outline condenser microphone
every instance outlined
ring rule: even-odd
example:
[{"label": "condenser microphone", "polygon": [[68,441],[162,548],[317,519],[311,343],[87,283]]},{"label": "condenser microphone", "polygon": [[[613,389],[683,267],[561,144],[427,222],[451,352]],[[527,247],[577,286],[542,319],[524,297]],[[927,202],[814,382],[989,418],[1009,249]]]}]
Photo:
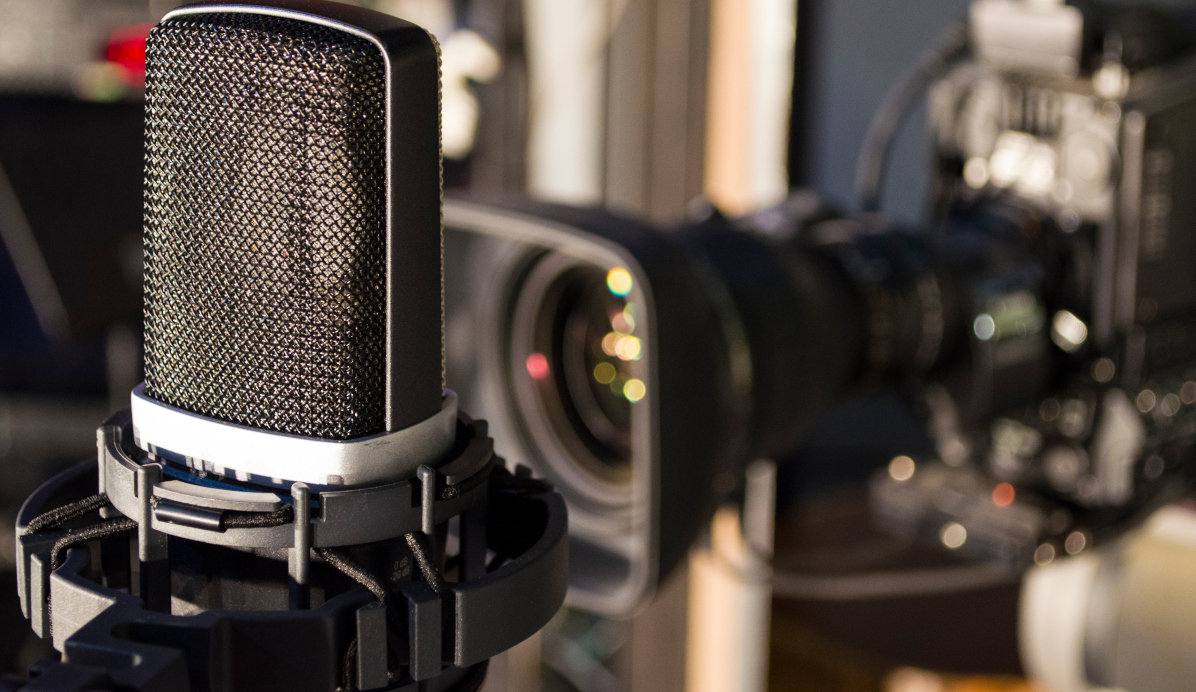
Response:
[{"label": "condenser microphone", "polygon": [[133,393],[132,412],[137,445],[162,459],[209,473],[278,486],[301,480],[314,488],[351,487],[412,475],[418,466],[443,456],[454,441],[455,399],[443,395],[441,204],[438,47],[426,31],[396,18],[334,3],[295,1],[269,7],[207,4],[174,10],[154,29],[147,44],[145,212],[145,383]]},{"label": "condenser microphone", "polygon": [[26,501],[16,521],[18,585],[23,610],[37,635],[52,638],[64,661],[36,669],[38,690],[282,689],[296,691],[419,689],[431,692],[476,692],[492,657],[532,635],[556,614],[568,585],[565,501],[546,483],[502,466],[485,422],[468,418],[444,383],[439,50],[433,37],[421,28],[388,15],[320,0],[269,0],[245,4],[202,3],[173,10],[151,31],[146,48],[144,227],[145,382],[133,390],[130,410],[114,413],[98,430],[98,456],[52,478]]}]

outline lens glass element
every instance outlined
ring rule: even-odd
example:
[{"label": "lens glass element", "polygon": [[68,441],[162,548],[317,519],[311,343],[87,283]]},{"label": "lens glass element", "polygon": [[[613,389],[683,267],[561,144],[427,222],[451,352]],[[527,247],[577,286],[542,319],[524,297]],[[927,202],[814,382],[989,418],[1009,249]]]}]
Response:
[{"label": "lens glass element", "polygon": [[596,481],[621,486],[630,482],[633,408],[645,398],[649,390],[642,374],[645,345],[633,295],[634,281],[629,271],[619,266],[606,271],[594,265],[547,260],[531,272],[518,301],[531,309],[523,313],[530,321],[514,328],[530,331],[530,338],[513,340],[525,349],[513,354],[512,362],[523,364],[537,405],[524,416],[538,416],[571,459]]}]

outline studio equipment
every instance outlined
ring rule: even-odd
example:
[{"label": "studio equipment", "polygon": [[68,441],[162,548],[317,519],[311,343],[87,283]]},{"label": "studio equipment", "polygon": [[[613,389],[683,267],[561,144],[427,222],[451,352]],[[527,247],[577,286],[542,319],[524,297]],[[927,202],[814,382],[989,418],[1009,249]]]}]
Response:
[{"label": "studio equipment", "polygon": [[[928,84],[936,147],[932,202],[937,231],[918,238],[934,258],[923,269],[905,270],[910,284],[939,288],[911,290],[905,301],[913,330],[944,333],[940,361],[921,387],[939,459],[903,459],[875,478],[871,495],[887,525],[947,547],[1019,566],[1044,563],[1112,539],[1191,488],[1196,398],[1196,215],[1186,191],[1196,182],[1196,144],[1189,125],[1196,108],[1196,32],[1188,14],[1148,7],[1090,3],[1049,5],[981,0],[972,3],[967,34],[953,30],[918,74],[893,90]],[[866,204],[878,205],[885,140],[877,138],[861,154],[860,193]],[[874,121],[875,132],[901,113],[881,110]]]},{"label": "studio equipment", "polygon": [[477,690],[489,658],[537,632],[561,607],[567,582],[566,513],[562,497],[523,468],[504,469],[484,421],[466,417],[443,381],[439,47],[425,30],[387,15],[317,0],[244,4],[203,3],[170,11],[148,41],[145,134],[145,382],[132,392],[131,408],[111,416],[97,431],[98,456],[54,477],[27,500],[16,521],[21,604],[37,635],[51,637],[63,660],[34,667],[31,685],[43,690]]},{"label": "studio equipment", "polygon": [[[874,120],[860,160],[859,188],[866,215],[846,216],[802,192],[781,205],[735,221],[711,211],[666,234],[611,214],[519,202],[446,204],[446,254],[451,278],[446,296],[449,381],[509,446],[509,455],[554,481],[572,515],[570,604],[607,614],[632,613],[680,559],[719,501],[742,490],[742,469],[754,458],[784,459],[796,450],[813,419],[839,396],[895,384],[924,416],[938,447],[937,459],[900,458],[871,483],[872,505],[887,527],[1016,570],[1114,537],[1189,488],[1196,398],[1196,255],[1186,190],[1196,155],[1186,124],[1196,103],[1195,33],[1181,15],[1143,7],[981,1],[894,87]],[[925,229],[900,226],[877,215],[888,150],[903,117],[928,89],[936,138],[932,217]]]}]

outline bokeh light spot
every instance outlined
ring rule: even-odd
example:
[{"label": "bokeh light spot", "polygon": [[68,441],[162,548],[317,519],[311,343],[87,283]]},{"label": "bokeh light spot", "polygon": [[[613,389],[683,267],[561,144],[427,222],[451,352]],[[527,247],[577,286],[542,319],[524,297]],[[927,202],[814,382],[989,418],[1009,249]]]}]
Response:
[{"label": "bokeh light spot", "polygon": [[957,549],[964,545],[967,539],[967,532],[965,527],[958,523],[950,522],[942,527],[940,534],[940,539],[944,546],[950,549]]},{"label": "bokeh light spot", "polygon": [[549,376],[549,364],[545,355],[541,353],[532,353],[526,360],[526,368],[528,373],[533,379],[542,380]]},{"label": "bokeh light spot", "polygon": [[617,341],[615,345],[615,355],[624,361],[639,360],[641,356],[642,348],[640,340],[632,336],[622,336]]},{"label": "bokeh light spot", "polygon": [[633,285],[633,281],[629,271],[621,267],[616,267],[609,271],[606,279],[608,288],[612,294],[622,297],[627,295],[631,292]]},{"label": "bokeh light spot", "polygon": [[998,507],[1005,507],[1011,505],[1014,501],[1016,494],[1014,487],[1010,483],[1002,482],[995,486],[992,493],[992,502]]},{"label": "bokeh light spot", "polygon": [[1056,556],[1056,551],[1053,545],[1045,543],[1038,546],[1034,553],[1034,562],[1040,566],[1048,564],[1054,560]]},{"label": "bokeh light spot", "polygon": [[916,469],[915,462],[908,456],[903,455],[892,458],[888,468],[889,475],[896,481],[906,481],[913,477]]},{"label": "bokeh light spot", "polygon": [[602,384],[609,384],[614,381],[617,373],[616,368],[611,363],[605,362],[601,362],[595,366],[593,373],[595,380]]},{"label": "bokeh light spot", "polygon": [[982,341],[989,341],[996,333],[996,327],[994,318],[987,314],[982,314],[975,318],[973,326],[973,330],[977,338]]},{"label": "bokeh light spot", "polygon": [[617,345],[622,335],[616,332],[610,332],[604,336],[601,342],[601,347],[604,353],[609,356],[615,356],[617,353]]},{"label": "bokeh light spot", "polygon": [[629,319],[625,311],[621,311],[614,314],[611,319],[612,326],[616,332],[623,334],[629,334],[634,331],[634,320]]}]

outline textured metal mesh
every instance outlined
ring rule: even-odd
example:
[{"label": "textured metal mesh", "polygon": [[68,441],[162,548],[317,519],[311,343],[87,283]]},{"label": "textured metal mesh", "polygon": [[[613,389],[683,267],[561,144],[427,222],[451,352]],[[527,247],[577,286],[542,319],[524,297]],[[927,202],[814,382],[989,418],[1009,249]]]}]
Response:
[{"label": "textured metal mesh", "polygon": [[145,223],[145,370],[147,395],[201,415],[258,428],[327,439],[347,439],[383,431],[386,369],[386,166],[385,75],[382,55],[376,45],[343,31],[302,21],[247,13],[180,15],[154,28],[147,47]]}]

